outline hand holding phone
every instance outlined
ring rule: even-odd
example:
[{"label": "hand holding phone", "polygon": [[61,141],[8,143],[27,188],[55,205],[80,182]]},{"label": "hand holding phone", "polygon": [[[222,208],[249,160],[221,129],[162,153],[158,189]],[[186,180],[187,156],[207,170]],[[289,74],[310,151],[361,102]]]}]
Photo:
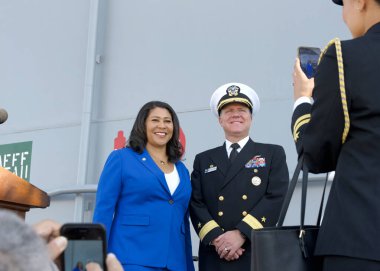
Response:
[{"label": "hand holding phone", "polygon": [[299,47],[298,50],[298,56],[300,60],[300,64],[301,68],[305,74],[309,79],[313,77],[314,77],[317,68],[320,55],[321,51],[319,48],[315,47]]},{"label": "hand holding phone", "polygon": [[61,225],[58,223],[54,221],[50,220],[44,220],[34,225],[33,227],[36,233],[47,242],[47,246],[49,254],[52,260],[56,260],[61,253],[63,252],[67,245],[67,240],[59,235],[60,233],[60,229]]},{"label": "hand holding phone", "polygon": [[[122,271],[124,270],[121,264],[117,259],[115,255],[111,253],[107,254],[106,263],[108,270],[109,271]],[[90,263],[86,265],[86,267],[87,271],[102,271],[101,267],[98,264],[94,263]]]},{"label": "hand holding phone", "polygon": [[62,270],[65,271],[82,270],[85,265],[90,262],[98,263],[103,271],[107,270],[105,263],[106,249],[106,236],[104,227],[100,224],[72,223],[61,226],[60,234],[68,239],[68,245],[61,257],[61,262]]}]

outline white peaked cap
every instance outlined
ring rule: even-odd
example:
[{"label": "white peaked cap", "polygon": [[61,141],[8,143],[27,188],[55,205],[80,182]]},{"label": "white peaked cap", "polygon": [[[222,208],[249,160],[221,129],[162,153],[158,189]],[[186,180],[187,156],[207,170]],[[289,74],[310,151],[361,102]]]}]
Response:
[{"label": "white peaked cap", "polygon": [[228,83],[221,86],[215,90],[211,97],[210,102],[210,107],[215,116],[219,117],[219,111],[226,105],[230,103],[241,103],[247,105],[250,109],[254,115],[259,111],[260,107],[260,101],[258,96],[256,92],[250,87],[244,84],[240,83],[236,83],[232,82],[233,83]]}]

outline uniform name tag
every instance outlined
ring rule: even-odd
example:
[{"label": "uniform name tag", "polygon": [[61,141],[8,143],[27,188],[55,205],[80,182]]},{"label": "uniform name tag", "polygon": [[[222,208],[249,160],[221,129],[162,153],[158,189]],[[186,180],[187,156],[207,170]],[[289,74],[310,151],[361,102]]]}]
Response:
[{"label": "uniform name tag", "polygon": [[215,167],[211,167],[207,169],[205,169],[205,172],[206,174],[217,170],[217,169],[216,165]]}]

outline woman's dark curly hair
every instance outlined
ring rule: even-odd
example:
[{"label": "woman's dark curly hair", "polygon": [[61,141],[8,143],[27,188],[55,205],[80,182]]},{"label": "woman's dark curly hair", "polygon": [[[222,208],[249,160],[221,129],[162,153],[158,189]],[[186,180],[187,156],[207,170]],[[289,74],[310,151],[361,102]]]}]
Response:
[{"label": "woman's dark curly hair", "polygon": [[164,102],[158,101],[152,101],[145,104],[139,111],[131,131],[127,145],[127,147],[131,148],[136,152],[141,154],[146,146],[147,142],[146,126],[145,122],[151,110],[155,108],[163,108],[168,110],[172,118],[173,124],[173,133],[172,138],[168,141],[166,151],[167,156],[168,154],[168,161],[173,163],[177,162],[180,158],[182,154],[182,146],[179,140],[179,131],[180,127],[178,118],[175,112],[172,107],[168,104]]}]

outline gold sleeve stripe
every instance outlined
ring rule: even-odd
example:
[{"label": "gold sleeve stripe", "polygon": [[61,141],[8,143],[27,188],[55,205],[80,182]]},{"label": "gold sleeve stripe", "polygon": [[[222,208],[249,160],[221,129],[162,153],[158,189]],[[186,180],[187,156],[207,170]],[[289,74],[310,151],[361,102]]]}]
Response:
[{"label": "gold sleeve stripe", "polygon": [[263,225],[254,217],[252,215],[248,214],[249,215],[246,215],[242,221],[243,221],[249,225],[252,229],[259,229],[263,228]]},{"label": "gold sleeve stripe", "polygon": [[297,126],[296,128],[295,126],[294,135],[293,133],[294,141],[296,142],[298,138],[300,126],[301,128],[303,125],[308,123],[309,121],[310,123],[310,118],[308,119],[306,119],[300,122]]},{"label": "gold sleeve stripe", "polygon": [[311,114],[307,114],[303,115],[297,119],[293,127],[293,138],[295,142],[297,141],[299,132],[298,131],[302,126],[310,121]]},{"label": "gold sleeve stripe", "polygon": [[319,61],[320,61],[322,57],[326,52],[329,46],[333,44],[335,44],[336,49],[337,61],[338,69],[339,81],[341,98],[343,110],[344,118],[344,128],[342,136],[342,144],[344,144],[346,140],[350,127],[350,119],[348,111],[347,100],[345,85],[344,72],[343,56],[342,55],[341,44],[340,39],[336,38],[332,40],[331,40],[321,53]]},{"label": "gold sleeve stripe", "polygon": [[301,122],[306,119],[310,119],[311,115],[312,114],[307,114],[300,116],[296,121],[293,127],[293,132],[299,124]]},{"label": "gold sleeve stripe", "polygon": [[219,227],[219,226],[214,220],[210,220],[212,221],[207,222],[201,229],[199,233],[199,237],[201,241],[202,241],[205,236],[212,230],[215,228]]}]

